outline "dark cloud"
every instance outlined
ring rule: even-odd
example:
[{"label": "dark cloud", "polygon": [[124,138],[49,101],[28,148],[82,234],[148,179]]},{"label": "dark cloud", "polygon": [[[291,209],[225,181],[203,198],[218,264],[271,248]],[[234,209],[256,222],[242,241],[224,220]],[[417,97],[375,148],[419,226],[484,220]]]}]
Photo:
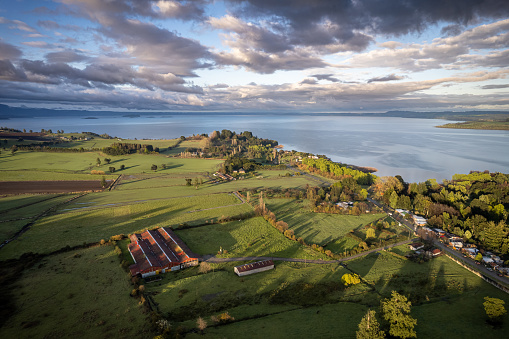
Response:
[{"label": "dark cloud", "polygon": [[497,18],[503,18],[509,16],[509,2],[505,0],[434,0],[418,1],[396,0],[316,0],[312,1],[278,0],[226,0],[231,3],[238,4],[237,12],[245,17],[266,16],[273,16],[285,20],[297,32],[305,32],[327,21],[337,24],[341,29],[331,32],[331,36],[343,41],[357,30],[368,30],[378,33],[400,35],[423,30],[429,25],[441,22],[449,22],[459,24],[467,24],[480,17]]},{"label": "dark cloud", "polygon": [[500,85],[485,85],[480,88],[484,89],[500,89],[509,88],[509,84],[502,84]]},{"label": "dark cloud", "polygon": [[390,74],[382,77],[378,77],[372,78],[368,80],[368,83],[375,82],[384,82],[397,80],[401,80],[405,78],[404,76],[399,76],[394,74]]},{"label": "dark cloud", "polygon": [[84,61],[89,59],[90,58],[78,52],[70,50],[63,50],[65,51],[55,52],[49,53],[45,55],[46,60],[51,63],[64,63],[77,62]]},{"label": "dark cloud", "polygon": [[309,78],[307,78],[303,80],[299,83],[302,84],[306,84],[313,85],[317,84],[317,81],[315,79]]},{"label": "dark cloud", "polygon": [[3,59],[15,59],[19,58],[22,54],[21,50],[14,46],[8,43],[2,42],[0,39],[0,60]]},{"label": "dark cloud", "polygon": [[73,25],[62,25],[54,21],[50,20],[39,20],[37,23],[38,26],[41,27],[48,29],[56,30],[57,29],[61,29],[74,31],[78,31],[82,30],[79,26]]},{"label": "dark cloud", "polygon": [[23,71],[20,70],[15,67],[10,60],[0,60],[0,79],[2,80],[17,81],[25,81],[27,78]]},{"label": "dark cloud", "polygon": [[333,82],[339,82],[340,80],[334,77],[333,78],[333,74],[315,74],[310,76],[313,77],[317,79],[318,80],[327,80]]},{"label": "dark cloud", "polygon": [[442,28],[441,31],[442,36],[446,36],[448,37],[458,35],[463,31],[463,26],[458,24],[451,24],[453,25],[449,25]]}]

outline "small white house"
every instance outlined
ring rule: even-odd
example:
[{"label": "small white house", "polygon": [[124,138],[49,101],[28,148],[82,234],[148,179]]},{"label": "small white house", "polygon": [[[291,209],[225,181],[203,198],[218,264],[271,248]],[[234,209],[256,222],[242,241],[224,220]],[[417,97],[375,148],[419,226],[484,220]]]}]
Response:
[{"label": "small white house", "polygon": [[274,268],[274,264],[272,260],[263,260],[265,261],[260,261],[234,267],[234,272],[239,276],[243,276],[247,275],[261,272],[269,270]]}]

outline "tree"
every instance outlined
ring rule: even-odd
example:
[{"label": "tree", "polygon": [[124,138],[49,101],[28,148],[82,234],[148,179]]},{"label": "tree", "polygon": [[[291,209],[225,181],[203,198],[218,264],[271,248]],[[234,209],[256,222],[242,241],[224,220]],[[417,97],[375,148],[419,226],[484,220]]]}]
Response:
[{"label": "tree", "polygon": [[379,329],[380,326],[375,316],[376,312],[372,310],[369,310],[358,325],[359,329],[356,333],[356,339],[381,339],[385,338],[385,332]]},{"label": "tree", "polygon": [[186,180],[186,186],[192,186],[192,180],[193,179],[189,178],[184,179]]},{"label": "tree", "polygon": [[375,238],[376,236],[375,230],[372,228],[368,228],[367,232],[366,233],[366,238]]},{"label": "tree", "polygon": [[109,167],[109,169],[110,173],[114,173],[115,171],[115,167]]},{"label": "tree", "polygon": [[200,331],[202,335],[203,333],[203,331],[207,328],[207,324],[206,320],[205,320],[201,317],[199,317],[196,322],[197,327]]},{"label": "tree", "polygon": [[497,298],[485,297],[485,302],[483,303],[485,311],[491,322],[498,323],[502,321],[502,318],[507,312],[504,306],[505,302],[502,300]]},{"label": "tree", "polygon": [[151,167],[152,172],[153,171],[156,171],[157,169],[157,165],[153,164]]},{"label": "tree", "polygon": [[476,255],[474,260],[479,261],[479,262],[482,261],[483,258],[481,253],[477,253],[477,255]]},{"label": "tree", "polygon": [[199,269],[199,273],[204,273],[202,274],[208,273],[211,269],[211,268],[210,264],[204,261],[200,263]]},{"label": "tree", "polygon": [[110,158],[106,158],[104,159],[105,163],[110,164],[111,160]]},{"label": "tree", "polygon": [[97,166],[100,166],[101,165],[101,161],[100,158],[97,158],[96,161]]},{"label": "tree", "polygon": [[101,184],[102,188],[105,188],[107,184],[105,177],[103,176],[101,180]]},{"label": "tree", "polygon": [[124,170],[125,169],[125,165],[123,163],[120,167],[121,170]]},{"label": "tree", "polygon": [[392,191],[392,192],[389,199],[389,204],[391,208],[396,208],[398,201],[398,193],[397,195],[396,191]]},{"label": "tree", "polygon": [[161,167],[162,169],[166,169],[166,164],[162,164]]},{"label": "tree", "polygon": [[358,275],[354,273],[351,274],[347,273],[342,276],[342,279],[341,279],[345,286],[353,285],[357,284],[361,282],[359,275]]},{"label": "tree", "polygon": [[418,321],[409,315],[411,308],[411,302],[409,302],[405,296],[401,295],[395,291],[392,291],[392,298],[383,300],[381,304],[382,313],[384,318],[390,325],[389,334],[396,337],[405,338],[417,337],[414,328]]}]

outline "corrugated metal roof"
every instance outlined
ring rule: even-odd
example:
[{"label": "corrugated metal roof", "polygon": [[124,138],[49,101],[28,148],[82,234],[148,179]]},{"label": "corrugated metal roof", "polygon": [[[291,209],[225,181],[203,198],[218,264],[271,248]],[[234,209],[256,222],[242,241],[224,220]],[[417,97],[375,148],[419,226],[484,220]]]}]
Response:
[{"label": "corrugated metal roof", "polygon": [[234,268],[240,273],[249,271],[265,267],[269,266],[273,266],[274,264],[272,260],[267,260],[263,261],[260,261],[243,265],[237,266]]}]

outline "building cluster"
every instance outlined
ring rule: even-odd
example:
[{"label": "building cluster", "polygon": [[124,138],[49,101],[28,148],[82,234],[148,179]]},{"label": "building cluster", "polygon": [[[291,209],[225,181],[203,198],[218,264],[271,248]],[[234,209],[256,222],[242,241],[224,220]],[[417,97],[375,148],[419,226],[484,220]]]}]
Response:
[{"label": "building cluster", "polygon": [[193,253],[179,237],[168,227],[165,227],[153,230],[148,230],[140,234],[132,234],[130,237],[131,242],[127,247],[135,263],[129,267],[132,276],[140,275],[143,278],[168,271],[178,270],[182,268],[197,265],[199,260],[199,256]]},{"label": "building cluster", "polygon": [[214,173],[213,176],[215,176],[223,180],[227,181],[236,180],[235,178],[228,174],[225,174],[218,172]]},{"label": "building cluster", "polygon": [[409,211],[404,209],[396,209],[395,211],[402,216],[405,217],[408,215],[410,215],[415,225],[420,226],[422,227],[427,225],[427,219],[424,218],[424,217],[413,214]]}]

